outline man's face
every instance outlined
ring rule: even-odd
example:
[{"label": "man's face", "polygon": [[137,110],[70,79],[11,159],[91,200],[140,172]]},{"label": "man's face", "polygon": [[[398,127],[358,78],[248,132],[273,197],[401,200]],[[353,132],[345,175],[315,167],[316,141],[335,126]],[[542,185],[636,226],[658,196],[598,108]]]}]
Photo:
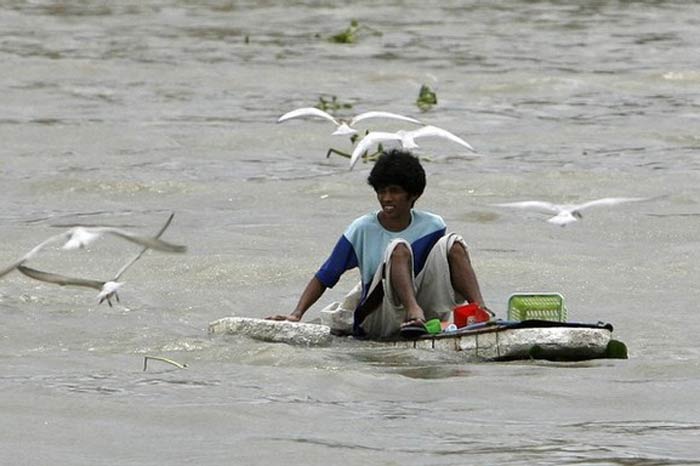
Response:
[{"label": "man's face", "polygon": [[376,191],[378,200],[381,206],[382,214],[390,218],[400,218],[409,214],[414,203],[418,196],[412,196],[400,186],[396,185],[388,185],[388,186],[380,188]]}]

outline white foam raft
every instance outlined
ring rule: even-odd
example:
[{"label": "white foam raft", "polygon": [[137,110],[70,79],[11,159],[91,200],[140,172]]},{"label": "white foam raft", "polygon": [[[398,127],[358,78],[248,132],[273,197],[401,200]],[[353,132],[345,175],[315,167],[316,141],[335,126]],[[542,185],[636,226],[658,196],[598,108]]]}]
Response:
[{"label": "white foam raft", "polygon": [[[560,361],[577,361],[602,358],[627,358],[627,349],[623,343],[612,338],[612,325],[600,322],[594,324],[532,320],[518,322],[497,320],[488,323],[473,325],[456,331],[424,336],[414,340],[371,341],[372,346],[417,349],[432,351],[458,352],[467,360],[497,361],[531,359],[544,359]],[[209,334],[237,334],[265,341],[311,346],[325,346],[347,338],[334,336],[329,326],[317,324],[277,321],[240,317],[225,317],[209,324]]]}]

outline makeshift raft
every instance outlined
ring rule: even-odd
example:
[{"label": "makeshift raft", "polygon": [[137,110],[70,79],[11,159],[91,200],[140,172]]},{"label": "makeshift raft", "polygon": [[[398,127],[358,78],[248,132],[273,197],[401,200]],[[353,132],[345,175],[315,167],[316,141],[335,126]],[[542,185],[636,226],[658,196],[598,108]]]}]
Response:
[{"label": "makeshift raft", "polygon": [[[496,320],[469,326],[456,331],[424,336],[414,340],[371,341],[373,347],[392,347],[449,352],[457,352],[468,361],[500,361],[534,359],[543,359],[559,361],[578,361],[602,358],[627,358],[627,349],[623,343],[612,338],[613,328],[611,324],[599,322],[594,324],[537,320],[511,321]],[[235,317],[226,317],[213,322],[209,325],[209,334],[238,334],[261,340],[311,346],[331,344],[346,339],[333,335],[329,326],[325,325]]]}]

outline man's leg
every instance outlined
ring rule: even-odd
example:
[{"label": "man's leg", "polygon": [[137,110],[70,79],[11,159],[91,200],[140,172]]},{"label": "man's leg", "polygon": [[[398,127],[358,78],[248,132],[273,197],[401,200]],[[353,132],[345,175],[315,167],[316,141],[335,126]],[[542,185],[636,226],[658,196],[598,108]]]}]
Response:
[{"label": "man's leg", "polygon": [[413,273],[412,254],[410,250],[405,244],[401,243],[396,246],[393,251],[390,258],[391,263],[389,280],[392,288],[395,293],[397,301],[403,306],[406,311],[406,321],[417,320],[425,321],[425,316],[423,310],[417,302],[414,287]]},{"label": "man's leg", "polygon": [[[355,314],[356,322],[369,338],[379,339],[396,337],[403,322],[412,317],[424,318],[420,305],[410,303],[412,297],[415,303],[415,291],[416,287],[413,277],[413,260],[410,245],[404,240],[398,239],[391,242],[384,251],[383,264],[376,272],[369,289],[369,295],[365,302],[370,304],[361,306]],[[409,313],[409,306],[412,310],[413,314]],[[408,302],[408,306],[404,306],[404,302]],[[400,252],[394,253],[400,247]],[[445,269],[448,269],[445,260]]]},{"label": "man's leg", "polygon": [[453,289],[466,298],[469,303],[477,303],[481,306],[484,306],[484,301],[480,289],[476,275],[472,267],[469,255],[467,250],[463,243],[455,240],[448,252],[448,259],[450,271],[451,281]]},{"label": "man's leg", "polygon": [[[449,319],[454,307],[467,301],[478,301],[483,305],[476,276],[473,270],[467,253],[468,249],[466,244],[461,236],[453,233],[448,233],[435,244],[428,257],[423,269],[416,278],[417,300],[424,312],[426,319],[431,319],[437,317],[444,321]],[[470,290],[476,290],[473,294]]]}]

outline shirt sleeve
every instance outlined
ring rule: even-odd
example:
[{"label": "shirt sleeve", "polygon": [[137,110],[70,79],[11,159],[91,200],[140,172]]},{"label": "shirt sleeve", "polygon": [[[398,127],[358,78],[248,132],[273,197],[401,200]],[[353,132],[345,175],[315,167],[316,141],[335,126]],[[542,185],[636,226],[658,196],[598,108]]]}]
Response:
[{"label": "shirt sleeve", "polygon": [[358,261],[357,256],[353,247],[349,240],[343,234],[336,244],[331,254],[315,275],[324,286],[331,288],[337,283],[344,272],[358,266]]}]

